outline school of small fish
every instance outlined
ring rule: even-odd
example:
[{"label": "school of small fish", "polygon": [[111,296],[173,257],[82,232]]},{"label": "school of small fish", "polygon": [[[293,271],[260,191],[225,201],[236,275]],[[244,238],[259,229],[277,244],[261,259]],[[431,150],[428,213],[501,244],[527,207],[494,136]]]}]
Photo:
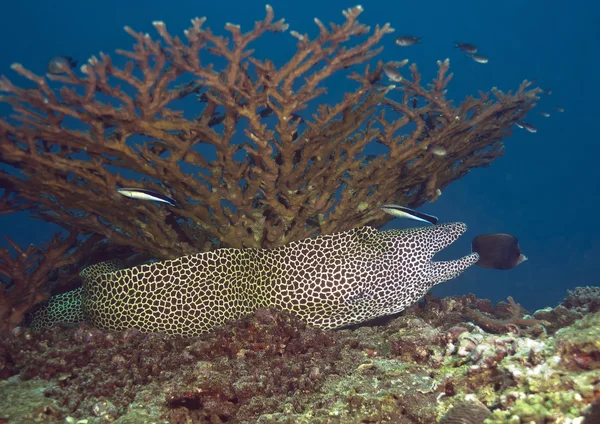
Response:
[{"label": "school of small fish", "polygon": [[[466,57],[480,64],[485,64],[489,63],[489,57],[481,54],[477,45],[467,42],[454,42],[454,46],[465,54]],[[383,65],[383,72],[391,82],[401,82],[403,79],[400,69],[408,63],[408,58],[400,62],[389,62]],[[401,47],[407,47],[422,43],[422,37],[404,34],[395,39],[395,44]],[[530,133],[537,133],[537,127],[528,122],[518,121],[514,123],[518,129],[523,129]],[[442,156],[446,154],[446,150],[442,146],[430,145],[423,148],[437,156]],[[552,89],[543,88],[540,93],[548,96],[552,94]],[[545,111],[541,111],[537,113],[544,118],[549,118],[551,114]],[[561,113],[565,112],[563,107],[553,107],[554,112]],[[412,107],[416,109],[416,99]]]}]

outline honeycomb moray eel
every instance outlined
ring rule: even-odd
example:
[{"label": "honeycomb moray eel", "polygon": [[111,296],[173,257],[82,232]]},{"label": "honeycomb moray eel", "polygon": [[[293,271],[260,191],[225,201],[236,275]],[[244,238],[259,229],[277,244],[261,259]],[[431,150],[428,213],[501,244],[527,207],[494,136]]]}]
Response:
[{"label": "honeycomb moray eel", "polygon": [[213,327],[252,313],[259,307],[270,307],[291,312],[304,321],[325,329],[337,328],[401,311],[423,296],[433,285],[456,277],[478,260],[478,253],[472,253],[458,260],[433,262],[432,257],[466,231],[464,223],[450,223],[422,228],[382,231],[369,227],[362,227],[343,232],[292,242],[287,245],[271,249],[246,249],[224,248],[126,269],[116,269],[116,262],[101,263],[84,269],[81,274],[83,285],[80,289],[54,297],[31,313],[30,321],[33,328],[47,327],[59,323],[73,323],[83,320],[96,327],[109,330],[136,328],[145,332],[157,332],[188,337],[211,331]]}]

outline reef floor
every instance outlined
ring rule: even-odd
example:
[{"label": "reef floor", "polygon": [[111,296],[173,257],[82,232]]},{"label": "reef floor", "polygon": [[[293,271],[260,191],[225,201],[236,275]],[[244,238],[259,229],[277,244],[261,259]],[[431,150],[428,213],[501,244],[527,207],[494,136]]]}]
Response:
[{"label": "reef floor", "polygon": [[113,333],[84,326],[36,331],[20,328],[0,340],[0,423],[287,423],[586,423],[600,423],[600,288],[586,287],[571,291],[560,305],[527,315],[511,298],[495,306],[472,295],[440,299],[430,295],[398,316],[348,329],[325,331],[305,325],[288,314],[262,309],[242,320],[216,329],[213,333],[191,339],[169,338],[160,334],[142,334],[135,330]]}]

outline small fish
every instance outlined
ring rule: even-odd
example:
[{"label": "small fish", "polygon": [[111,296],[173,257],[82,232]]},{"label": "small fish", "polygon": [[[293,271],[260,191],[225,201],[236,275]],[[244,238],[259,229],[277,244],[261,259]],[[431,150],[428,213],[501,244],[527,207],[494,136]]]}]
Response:
[{"label": "small fish", "polygon": [[552,90],[550,89],[542,89],[544,88],[541,89],[543,94],[550,95],[552,94]]},{"label": "small fish", "polygon": [[140,188],[118,188],[117,192],[126,197],[139,200],[144,200],[155,201],[167,204],[174,207],[177,206],[177,202],[173,198],[151,190]]},{"label": "small fish", "polygon": [[414,45],[420,43],[420,42],[422,38],[408,35],[404,35],[396,38],[395,43],[400,46],[404,47]]},{"label": "small fish", "polygon": [[394,67],[387,64],[384,64],[382,68],[384,73],[388,77],[390,81],[396,82],[400,82],[404,79],[403,78],[399,71]]},{"label": "small fish", "polygon": [[540,115],[546,118],[549,118],[551,116],[550,113],[544,112],[539,112]]},{"label": "small fish", "polygon": [[537,128],[531,124],[526,122],[521,121],[514,124],[520,128],[523,129],[531,133],[535,133],[537,132]]},{"label": "small fish", "polygon": [[425,149],[429,152],[436,156],[444,156],[447,154],[447,150],[443,147],[439,145],[435,144],[429,144]]},{"label": "small fish", "polygon": [[434,224],[434,225],[438,223],[438,218],[434,216],[415,211],[415,210],[403,206],[392,204],[381,205],[380,207],[383,211],[395,217],[409,219],[429,223]]},{"label": "small fish", "polygon": [[258,113],[261,118],[265,118],[273,115],[274,113],[273,109],[267,106]]},{"label": "small fish", "polygon": [[474,44],[467,43],[455,42],[455,47],[469,54],[473,54],[477,53],[478,49]]},{"label": "small fish", "polygon": [[476,264],[482,267],[503,270],[511,269],[528,259],[521,251],[516,237],[508,234],[496,233],[498,234],[491,234],[481,235],[475,238],[472,242],[472,252],[478,253],[480,257]]},{"label": "small fish", "polygon": [[564,108],[560,107],[556,107],[553,109],[557,112],[562,113],[565,111]]},{"label": "small fish", "polygon": [[226,115],[225,114],[221,115],[218,115],[216,112],[210,119],[208,122],[207,126],[212,127],[218,125],[224,121],[226,117]]},{"label": "small fish", "polygon": [[486,64],[489,62],[489,58],[486,56],[485,56],[478,54],[471,54],[467,56],[469,57],[474,61],[481,64]]},{"label": "small fish", "polygon": [[73,69],[77,65],[77,61],[73,60],[71,57],[65,56],[55,56],[48,62],[47,67],[47,73],[54,75],[61,75],[65,73],[67,69]]}]

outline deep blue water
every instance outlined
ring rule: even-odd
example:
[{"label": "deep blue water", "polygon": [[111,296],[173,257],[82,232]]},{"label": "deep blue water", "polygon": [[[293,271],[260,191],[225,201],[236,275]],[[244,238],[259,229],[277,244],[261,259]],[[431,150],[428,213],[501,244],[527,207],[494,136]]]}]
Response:
[{"label": "deep blue water", "polygon": [[[447,96],[458,101],[468,94],[496,86],[503,90],[516,88],[523,79],[536,79],[540,86],[553,90],[552,96],[545,96],[527,120],[540,129],[534,134],[516,129],[506,143],[505,156],[486,169],[478,169],[449,187],[435,204],[424,205],[422,211],[437,215],[443,221],[463,221],[469,225],[469,232],[443,254],[444,259],[469,253],[471,239],[481,233],[504,232],[516,235],[524,252],[531,259],[511,271],[497,271],[473,267],[462,276],[434,289],[440,296],[472,292],[495,302],[511,296],[531,310],[558,303],[569,289],[582,285],[597,285],[600,264],[600,224],[597,218],[600,142],[596,128],[599,118],[600,6],[593,2],[526,1],[483,2],[467,1],[392,2],[379,0],[362,3],[365,9],[360,21],[372,25],[390,22],[397,33],[387,37],[381,59],[400,60],[406,57],[417,63],[426,78],[434,76],[436,60],[450,57],[454,77]],[[90,2],[67,0],[52,2],[35,1],[11,3],[2,6],[0,73],[19,81],[9,67],[15,61],[40,74],[44,73],[47,60],[56,55],[69,55],[82,62],[100,51],[113,55],[116,48],[129,49],[133,39],[121,29],[125,25],[157,36],[151,21],[163,20],[171,34],[181,34],[194,16],[207,16],[209,26],[219,34],[226,22],[236,23],[247,29],[264,16],[264,3],[253,1],[210,2],[141,0]],[[318,34],[312,18],[318,17],[324,22],[344,22],[340,11],[356,4],[340,0],[296,2],[275,0],[271,3],[278,18],[283,17],[300,33]],[[0,235],[7,235],[23,246],[48,240],[57,227],[17,214],[0,217]],[[258,53],[281,63],[293,53],[295,42],[289,34],[279,34],[257,43]],[[456,40],[474,42],[491,61],[485,65],[477,64],[461,55],[451,44]],[[421,45],[404,48],[394,46],[393,37],[404,33],[424,37]],[[342,83],[331,85],[332,95],[341,95],[344,88]],[[535,111],[548,111],[553,115],[546,120]],[[553,113],[554,106],[564,107],[564,114]],[[396,220],[391,226],[410,225]],[[0,115],[8,112],[5,106],[0,106]]]}]

